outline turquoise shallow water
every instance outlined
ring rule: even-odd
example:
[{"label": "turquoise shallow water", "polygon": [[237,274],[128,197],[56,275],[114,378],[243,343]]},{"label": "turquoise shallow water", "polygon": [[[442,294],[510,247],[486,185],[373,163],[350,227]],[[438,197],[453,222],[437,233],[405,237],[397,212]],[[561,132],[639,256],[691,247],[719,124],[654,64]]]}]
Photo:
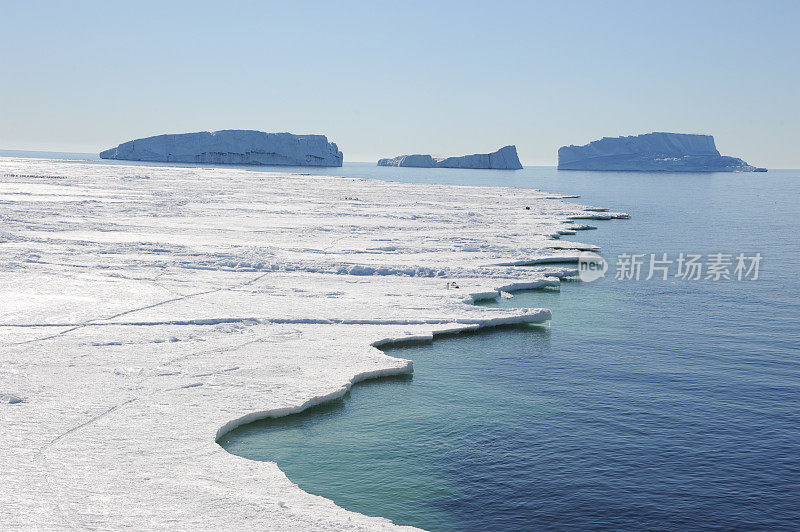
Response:
[{"label": "turquoise shallow water", "polygon": [[[495,305],[549,307],[554,313],[552,328],[526,327],[438,340],[431,345],[402,348],[392,352],[415,361],[414,378],[375,381],[356,386],[346,399],[289,418],[253,423],[225,436],[221,444],[231,452],[257,460],[274,460],[303,489],[332,499],[345,508],[435,530],[488,529],[793,529],[800,520],[800,281],[798,277],[800,172],[776,171],[765,174],[652,174],[565,172],[533,167],[518,172],[376,169],[364,165],[349,169],[354,176],[460,184],[501,184],[583,195],[579,201],[632,213],[632,220],[596,223],[598,230],[572,237],[600,245],[611,263],[609,276],[593,283],[565,283],[560,291],[527,292]],[[674,258],[679,253],[762,253],[759,281],[614,280],[615,258],[619,253],[665,253]]]},{"label": "turquoise shallow water", "polygon": [[[663,530],[796,529],[800,516],[800,274],[797,266],[800,255],[800,171],[772,171],[766,174],[660,174],[559,172],[551,168],[528,168],[515,172],[378,168],[363,163],[312,172],[416,182],[516,186],[583,195],[579,202],[630,212],[631,220],[594,223],[599,229],[569,238],[601,245],[612,275],[594,283],[565,282],[560,290],[521,293],[495,304],[507,306],[546,306],[554,311],[552,327],[518,327],[436,340],[433,344],[395,349],[389,353],[415,360],[414,378],[376,380],[357,385],[345,399],[294,416],[246,425],[219,441],[228,451],[257,460],[275,461],[304,490],[330,498],[344,508],[434,530],[577,529],[648,529]],[[761,278],[756,281],[617,281],[612,278],[618,253],[762,253]]]}]

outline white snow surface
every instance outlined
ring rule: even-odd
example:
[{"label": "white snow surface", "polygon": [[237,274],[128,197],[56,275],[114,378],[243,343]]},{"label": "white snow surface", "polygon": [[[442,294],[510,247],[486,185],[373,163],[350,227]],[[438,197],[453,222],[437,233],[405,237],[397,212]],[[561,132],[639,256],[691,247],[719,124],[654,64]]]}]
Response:
[{"label": "white snow surface", "polygon": [[553,249],[554,238],[583,217],[615,217],[614,213],[591,211],[535,190],[406,184],[366,180],[221,169],[113,165],[36,159],[0,158],[0,296],[0,497],[1,528],[360,530],[396,528],[389,520],[354,513],[296,487],[273,462],[255,462],[226,453],[215,441],[231,428],[259,418],[284,415],[344,394],[351,384],[361,379],[413,371],[411,361],[392,357],[373,347],[394,340],[431,339],[434,333],[549,319],[550,312],[542,309],[490,309],[468,303],[520,289],[559,284],[559,277],[575,272],[567,265],[499,266],[530,263],[549,257],[573,258],[581,246]]},{"label": "white snow surface", "polygon": [[269,133],[252,130],[222,130],[211,132],[200,132],[177,134],[164,134],[125,142],[116,147],[99,153],[101,158],[141,161],[196,163],[213,164],[280,165],[287,166],[342,166],[343,156],[335,143],[329,142],[324,135],[298,135],[287,133]]}]

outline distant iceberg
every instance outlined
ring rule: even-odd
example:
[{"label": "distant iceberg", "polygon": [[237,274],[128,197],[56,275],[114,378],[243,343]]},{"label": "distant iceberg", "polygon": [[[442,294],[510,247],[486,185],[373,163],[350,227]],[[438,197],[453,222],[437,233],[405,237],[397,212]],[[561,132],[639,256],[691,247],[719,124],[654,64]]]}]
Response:
[{"label": "distant iceberg", "polygon": [[223,164],[231,164],[342,167],[343,155],[335,143],[329,142],[325,135],[296,135],[288,133],[268,133],[251,130],[222,130],[213,132],[202,132],[178,134],[166,134],[133,140],[100,153],[100,158],[143,161]]},{"label": "distant iceberg", "polygon": [[522,169],[515,146],[509,145],[491,153],[449,157],[437,157],[430,155],[403,155],[392,158],[386,158],[378,160],[378,166],[418,167],[429,168],[454,168],[477,169]]},{"label": "distant iceberg", "polygon": [[712,135],[687,134],[656,132],[637,136],[615,137],[606,137],[582,146],[563,146],[558,151],[558,169],[565,170],[655,171],[676,172],[739,172],[766,171],[766,169],[752,166],[741,159],[719,154]]}]

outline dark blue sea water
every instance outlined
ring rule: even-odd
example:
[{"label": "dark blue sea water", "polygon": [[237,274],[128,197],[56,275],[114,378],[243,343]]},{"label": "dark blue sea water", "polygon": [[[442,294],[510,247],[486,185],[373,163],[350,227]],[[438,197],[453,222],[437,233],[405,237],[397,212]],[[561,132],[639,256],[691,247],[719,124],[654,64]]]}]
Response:
[{"label": "dark blue sea water", "polygon": [[[611,265],[607,278],[590,283],[565,283],[560,291],[528,292],[501,303],[506,306],[544,306],[553,310],[552,328],[529,327],[437,340],[431,345],[396,349],[391,353],[415,360],[414,378],[377,381],[357,385],[346,399],[290,418],[254,423],[226,436],[221,443],[228,451],[254,459],[275,461],[303,489],[332,499],[345,508],[435,530],[572,529],[797,529],[800,519],[800,216],[800,171],[775,171],[765,174],[655,174],[559,172],[548,168],[530,168],[516,172],[358,168],[351,175],[452,183],[523,186],[583,195],[579,201],[631,213],[630,220],[597,223],[598,231],[579,233],[580,240],[599,244]],[[759,280],[614,280],[615,258],[619,253],[664,254],[676,259],[678,253],[762,253]]]},{"label": "dark blue sea water", "polygon": [[[662,174],[559,172],[551,168],[529,168],[519,171],[428,170],[349,164],[342,168],[310,170],[314,173],[406,181],[532,187],[559,193],[582,194],[578,202],[629,212],[631,220],[594,223],[599,229],[569,238],[600,245],[611,266],[606,278],[590,283],[565,282],[560,290],[518,293],[503,306],[544,306],[553,310],[552,327],[531,326],[439,339],[430,345],[398,348],[389,353],[414,360],[414,378],[377,380],[356,385],[345,399],[288,418],[251,423],[219,441],[229,451],[252,459],[274,461],[306,491],[328,497],[344,508],[434,530],[612,530],[798,530],[800,518],[800,171],[771,171],[766,174]],[[680,253],[762,253],[759,280],[614,280],[616,255],[658,253],[673,259]]]}]

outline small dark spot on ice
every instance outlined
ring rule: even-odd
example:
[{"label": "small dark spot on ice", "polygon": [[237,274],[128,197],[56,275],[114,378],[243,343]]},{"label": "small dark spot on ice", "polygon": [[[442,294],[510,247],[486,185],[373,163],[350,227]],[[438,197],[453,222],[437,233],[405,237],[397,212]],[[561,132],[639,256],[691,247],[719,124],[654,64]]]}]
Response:
[{"label": "small dark spot on ice", "polygon": [[22,398],[14,395],[8,394],[0,394],[0,403],[13,404],[19,404],[27,401]]}]

